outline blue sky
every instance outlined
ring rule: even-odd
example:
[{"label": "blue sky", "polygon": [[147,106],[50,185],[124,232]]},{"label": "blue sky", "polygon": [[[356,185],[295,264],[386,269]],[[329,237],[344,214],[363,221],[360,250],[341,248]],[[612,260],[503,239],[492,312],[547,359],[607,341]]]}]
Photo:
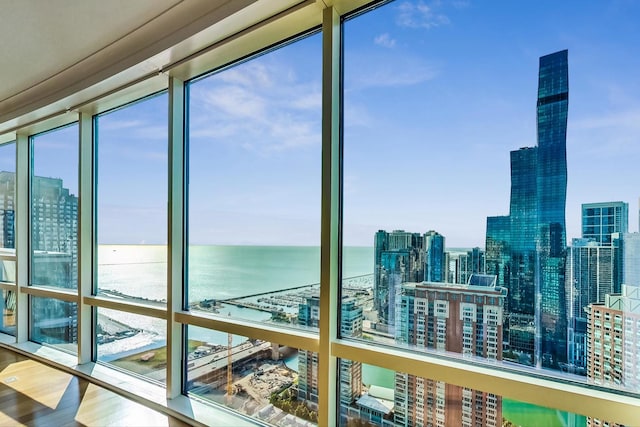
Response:
[{"label": "blue sky", "polygon": [[[630,231],[637,231],[640,172],[640,37],[640,2],[524,1],[396,1],[345,23],[344,127],[345,165],[344,244],[370,246],[377,229],[424,232],[433,229],[445,235],[448,247],[483,246],[487,216],[508,214],[510,177],[509,151],[536,144],[535,110],[539,56],[565,49],[569,49],[569,82],[567,238],[580,236],[580,203],[620,200],[630,203]],[[321,36],[317,34],[195,82],[190,86],[190,241],[199,244],[232,244],[319,245],[320,205]],[[166,94],[102,116],[99,129],[99,237],[101,243],[164,243],[166,239]],[[78,130],[52,132],[42,137],[41,146],[70,145]],[[61,158],[60,151],[51,150],[44,158]],[[60,167],[40,169],[52,177]]]}]

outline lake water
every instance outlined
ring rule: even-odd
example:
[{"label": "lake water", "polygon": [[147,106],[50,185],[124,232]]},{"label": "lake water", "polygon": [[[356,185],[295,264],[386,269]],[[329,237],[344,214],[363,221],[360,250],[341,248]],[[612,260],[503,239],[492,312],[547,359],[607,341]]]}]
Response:
[{"label": "lake water", "polygon": [[[293,287],[318,283],[320,279],[320,249],[315,247],[270,246],[191,246],[189,250],[187,276],[189,301],[234,298],[264,292],[277,291]],[[100,245],[98,249],[98,287],[102,290],[115,290],[127,295],[158,300],[166,299],[166,277],[167,273],[166,246],[152,245]],[[373,247],[345,247],[344,252],[343,278],[373,273]]]},{"label": "lake water", "polygon": [[[265,292],[273,292],[299,286],[319,283],[320,250],[316,247],[242,246],[190,246],[187,277],[189,301],[235,298]],[[98,286],[100,290],[112,290],[127,295],[157,300],[166,300],[166,279],[167,275],[166,246],[146,245],[100,245],[98,249]],[[555,420],[549,425],[568,426],[583,426],[587,423],[584,417],[504,399],[504,415],[524,426]],[[123,323],[146,330],[129,343],[138,348],[157,347],[164,344],[166,321],[114,311],[108,311],[109,315]],[[373,273],[373,247],[346,247],[344,251],[343,277],[353,277]],[[363,365],[362,375],[364,385],[373,385],[394,388],[394,372],[389,370],[369,365]],[[188,338],[226,345],[228,334],[196,327],[188,327]],[[224,310],[232,317],[262,321],[270,319],[269,313],[227,305]],[[122,347],[125,342],[116,342],[100,347],[105,360],[110,359],[109,352],[125,353],[131,350]],[[293,369],[297,369],[297,356],[290,356],[284,362]],[[239,344],[245,338],[234,336],[234,344]],[[114,346],[110,352],[109,345]]]},{"label": "lake water", "polygon": [[[320,283],[320,247],[264,246],[190,246],[187,273],[187,289],[189,302],[195,302],[210,299],[216,300],[241,297],[266,292],[274,292],[295,287]],[[98,250],[97,284],[100,291],[114,291],[123,295],[160,301],[167,301],[167,248],[161,245],[99,245]],[[344,252],[343,278],[373,273],[373,247],[345,247]],[[162,320],[121,312],[102,310],[105,314],[125,324],[132,325],[158,335],[146,345],[161,345],[166,334],[166,322]],[[272,318],[269,313],[225,304],[224,313],[232,317],[262,322]],[[213,343],[227,345],[227,334],[196,327],[188,327],[189,338]],[[103,354],[123,351],[123,341],[101,346]],[[240,343],[244,337],[234,337],[234,343]]]}]

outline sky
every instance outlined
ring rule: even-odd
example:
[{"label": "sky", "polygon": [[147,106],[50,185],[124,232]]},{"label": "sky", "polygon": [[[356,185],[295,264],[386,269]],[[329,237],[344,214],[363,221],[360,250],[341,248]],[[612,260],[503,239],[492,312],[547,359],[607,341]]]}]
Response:
[{"label": "sky", "polygon": [[[344,245],[372,246],[375,230],[437,231],[445,236],[447,247],[484,247],[487,216],[508,215],[510,183],[509,151],[535,145],[538,57],[568,48],[569,54],[567,238],[580,237],[580,205],[587,202],[628,201],[630,231],[638,231],[638,206],[640,171],[640,41],[640,1],[587,2],[579,1],[441,1],[396,1],[344,22]],[[189,241],[194,244],[316,245],[320,243],[321,73],[321,35],[316,34],[189,84]],[[167,100],[166,93],[105,114],[98,119],[98,243],[166,243]],[[77,128],[64,128],[35,138],[41,174],[60,177],[77,187],[70,161],[54,161],[77,149]]]}]

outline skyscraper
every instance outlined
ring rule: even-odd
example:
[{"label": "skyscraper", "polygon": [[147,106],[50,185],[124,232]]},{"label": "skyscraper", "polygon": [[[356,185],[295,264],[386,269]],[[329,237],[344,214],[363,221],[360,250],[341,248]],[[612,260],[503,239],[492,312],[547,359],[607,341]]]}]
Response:
[{"label": "skyscraper", "polygon": [[536,352],[536,363],[554,368],[566,361],[566,300],[564,295],[565,285],[566,228],[565,219],[567,178],[566,141],[568,102],[568,52],[564,50],[540,58],[537,112],[538,150],[537,173],[538,239],[538,263],[537,282],[540,297],[537,302],[536,323],[541,339]]},{"label": "skyscraper", "polygon": [[15,248],[15,174],[12,172],[2,171],[0,174],[0,220],[3,224],[0,228],[0,247],[4,248],[13,249]]},{"label": "skyscraper", "polygon": [[582,204],[582,237],[592,239],[601,244],[609,246],[612,242],[612,233],[628,233],[628,203],[619,201],[617,202],[594,203]]},{"label": "skyscraper", "polygon": [[[318,402],[317,374],[318,370],[318,354],[310,351],[300,350],[298,354],[298,368],[299,372],[298,385],[298,398],[314,403]],[[361,363],[344,359],[340,359],[339,364],[340,380],[339,378],[341,408],[345,408],[362,395],[362,384]],[[342,336],[358,338],[362,336],[363,310],[356,304],[356,300],[352,298],[344,298],[341,302],[340,330]],[[298,317],[298,324],[306,326],[318,327],[319,315],[319,296],[308,297],[305,304],[299,304]],[[346,414],[346,410],[341,410],[341,414]]]},{"label": "skyscraper", "polygon": [[640,259],[640,233],[621,233],[619,244],[621,248],[621,258],[622,282],[628,286],[640,287]]},{"label": "skyscraper", "polygon": [[567,258],[566,281],[568,329],[567,334],[567,361],[569,369],[581,374],[585,374],[586,362],[587,316],[585,311],[590,303],[604,303],[606,295],[613,293],[616,274],[616,260],[618,248],[611,245],[602,245],[591,239],[580,238],[582,239],[573,239],[572,244],[568,249]]},{"label": "skyscraper", "polygon": [[[32,251],[31,268],[31,284],[44,285],[77,289],[78,272],[78,198],[65,187],[62,179],[34,176],[31,182],[31,209],[32,225],[30,246]],[[77,342],[77,305],[59,300],[32,298],[31,307],[34,313],[34,321],[32,325],[32,333],[36,340],[49,343],[66,342]]]},{"label": "skyscraper", "polygon": [[375,259],[374,282],[374,307],[378,314],[378,323],[376,327],[382,332],[393,333],[395,321],[395,305],[396,296],[400,291],[400,286],[403,282],[414,281],[419,281],[424,278],[425,256],[424,237],[417,233],[412,233],[401,230],[395,230],[390,233],[380,229],[376,234],[374,240],[374,255]]},{"label": "skyscraper", "polygon": [[[502,360],[502,325],[504,301],[506,290],[497,286],[495,276],[481,275],[472,275],[467,285],[435,283],[407,283],[402,286],[402,294],[398,311],[400,315],[396,336],[398,342],[436,350],[460,353],[467,357],[479,357],[494,360]],[[395,378],[395,426],[441,425],[482,426],[502,426],[501,397],[496,395],[403,373],[397,372]]]},{"label": "skyscraper", "polygon": [[[497,276],[497,284],[502,287],[507,287],[510,276],[510,216],[496,216],[487,218],[485,250],[485,273]],[[509,297],[505,302],[505,311],[509,312]]]},{"label": "skyscraper", "polygon": [[[604,303],[592,304],[588,306],[587,376],[593,383],[617,387],[622,387],[636,392],[640,386],[640,358],[638,350],[640,346],[640,287],[622,285],[622,294],[612,295],[606,295]],[[619,426],[619,424],[607,422],[589,417],[586,422],[589,427],[602,426]]]},{"label": "skyscraper", "polygon": [[[53,286],[63,288],[76,288],[78,277],[78,242],[77,238],[78,218],[78,197],[70,193],[68,188],[64,187],[62,179],[34,176],[31,181],[31,207],[32,229],[30,242],[31,256],[31,264],[30,283],[38,285]],[[34,314],[31,333],[35,341],[50,343],[67,342],[77,342],[77,305],[58,300],[34,297],[31,301],[31,309]],[[15,172],[1,171],[0,176],[0,214],[2,222],[2,243],[5,248],[15,248],[14,210],[15,190]],[[2,277],[15,281],[15,272],[9,272],[3,268]]]},{"label": "skyscraper", "polygon": [[424,243],[426,254],[425,273],[424,280],[430,282],[444,282],[446,277],[445,248],[445,237],[435,231],[431,230],[424,234]]},{"label": "skyscraper", "polygon": [[565,218],[567,174],[566,157],[566,137],[568,102],[568,54],[565,50],[540,57],[537,108],[537,146],[522,148],[511,152],[511,188],[509,221],[501,217],[492,217],[487,219],[487,272],[502,275],[509,290],[507,305],[507,334],[511,349],[519,354],[518,361],[554,367],[566,361],[566,315],[565,282],[566,231]]}]

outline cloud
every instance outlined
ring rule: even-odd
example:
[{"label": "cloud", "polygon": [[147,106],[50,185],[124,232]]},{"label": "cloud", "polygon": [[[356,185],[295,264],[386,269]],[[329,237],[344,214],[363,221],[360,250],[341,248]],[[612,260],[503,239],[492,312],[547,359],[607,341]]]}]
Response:
[{"label": "cloud", "polygon": [[624,128],[630,130],[640,130],[640,109],[633,109],[635,110],[630,110],[612,113],[598,116],[579,119],[571,122],[571,126],[576,129],[585,130],[589,130],[605,128]]},{"label": "cloud", "polygon": [[374,57],[354,59],[353,63],[348,67],[352,70],[359,70],[350,74],[348,86],[349,90],[376,87],[388,87],[409,86],[418,84],[432,80],[439,74],[439,67],[434,64],[429,63],[420,58],[407,55],[393,56],[385,55],[384,57],[376,58]]},{"label": "cloud", "polygon": [[397,24],[403,27],[414,28],[421,28],[430,29],[449,24],[450,22],[449,18],[444,14],[437,12],[435,9],[439,8],[440,4],[438,3],[433,3],[430,5],[425,4],[422,0],[417,2],[403,2],[398,7],[399,12],[396,19]]},{"label": "cloud", "polygon": [[[99,120],[99,131],[111,131],[127,129],[137,128],[145,124],[140,120],[128,120],[108,119],[106,120]],[[109,117],[108,115],[104,117]]]},{"label": "cloud", "polygon": [[388,33],[384,33],[374,38],[374,43],[380,46],[388,48],[394,48],[396,44],[396,40],[391,38],[389,34]]},{"label": "cloud", "polygon": [[638,134],[640,134],[640,109],[629,109],[631,110],[613,112],[609,114],[579,118],[575,120],[569,120],[568,127],[568,144],[579,147],[583,155],[587,154],[592,158],[606,159],[617,158],[631,158],[637,156],[640,152],[640,146],[638,146]]},{"label": "cloud", "polygon": [[191,94],[192,104],[190,122],[190,137],[195,138],[219,138],[229,143],[236,144],[246,150],[262,154],[313,145],[321,143],[321,102],[322,98],[320,75],[315,79],[300,79],[295,69],[281,62],[265,60],[265,63],[246,63],[212,76],[193,87]]}]

